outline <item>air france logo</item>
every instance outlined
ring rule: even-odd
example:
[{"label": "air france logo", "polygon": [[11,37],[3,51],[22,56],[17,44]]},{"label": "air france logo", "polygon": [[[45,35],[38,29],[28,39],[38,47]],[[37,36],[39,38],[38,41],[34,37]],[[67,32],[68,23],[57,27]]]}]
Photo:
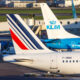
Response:
[{"label": "air france logo", "polygon": [[55,23],[57,22],[53,20],[53,21],[48,22],[51,24],[49,25],[47,25],[46,28],[49,29],[60,29],[60,25],[58,25]]}]

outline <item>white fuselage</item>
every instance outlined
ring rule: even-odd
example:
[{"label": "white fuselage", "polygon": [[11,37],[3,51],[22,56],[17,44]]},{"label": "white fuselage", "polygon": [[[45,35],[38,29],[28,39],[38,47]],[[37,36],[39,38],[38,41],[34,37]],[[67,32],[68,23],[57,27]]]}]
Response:
[{"label": "white fuselage", "polygon": [[78,52],[71,52],[63,53],[65,52],[59,53],[56,52],[52,53],[45,53],[37,54],[39,53],[30,54],[26,54],[16,55],[8,56],[4,57],[4,60],[9,62],[13,62],[12,63],[21,65],[29,67],[34,68],[41,70],[55,73],[64,74],[72,75],[73,74],[80,74],[80,53]]}]

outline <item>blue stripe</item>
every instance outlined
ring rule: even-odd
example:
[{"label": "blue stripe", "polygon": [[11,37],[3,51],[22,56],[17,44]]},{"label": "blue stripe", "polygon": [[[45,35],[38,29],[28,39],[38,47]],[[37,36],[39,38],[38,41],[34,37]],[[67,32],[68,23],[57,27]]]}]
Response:
[{"label": "blue stripe", "polygon": [[38,49],[43,49],[38,43],[27,30],[23,25],[24,24],[20,24],[22,23],[12,14],[10,14],[10,16],[13,20],[14,19],[15,22],[20,28],[28,37],[28,38],[32,39],[31,40],[35,45]]},{"label": "blue stripe", "polygon": [[[11,20],[8,18],[9,20],[13,25],[14,27],[15,25],[15,27],[19,32],[20,33],[21,33],[21,34],[28,42],[31,46],[35,49],[31,43],[29,43],[29,42],[26,38],[21,32]],[[20,35],[19,34],[19,36],[20,36]],[[25,43],[26,43],[26,42],[25,41]]]},{"label": "blue stripe", "polygon": [[[11,27],[17,34],[17,35],[21,37],[13,28],[13,27],[8,23]],[[26,43],[22,38],[21,39]],[[27,44],[26,45],[31,49]]]},{"label": "blue stripe", "polygon": [[[33,46],[27,39],[21,32],[11,20],[10,20],[11,19],[7,17],[9,20],[13,25],[17,30],[17,32],[18,30],[20,34],[21,33],[21,34],[28,42],[33,48],[34,50],[35,48]],[[26,43],[25,40],[24,42]],[[15,32],[16,32],[16,31],[15,30]],[[20,36],[20,35],[19,34],[19,36]]]}]

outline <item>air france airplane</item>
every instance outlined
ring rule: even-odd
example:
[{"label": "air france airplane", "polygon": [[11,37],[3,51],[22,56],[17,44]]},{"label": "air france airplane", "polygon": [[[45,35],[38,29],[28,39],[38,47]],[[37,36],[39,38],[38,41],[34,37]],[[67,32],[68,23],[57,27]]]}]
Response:
[{"label": "air france airplane", "polygon": [[76,35],[70,33],[65,30],[58,20],[54,14],[51,10],[46,3],[42,3],[41,6],[41,8],[43,16],[45,23],[46,28],[48,37],[48,39],[43,41],[44,42],[45,42],[47,47],[57,49],[80,49],[80,37]]},{"label": "air france airplane", "polygon": [[12,62],[11,63],[25,66],[41,70],[55,73],[68,75],[73,75],[80,74],[80,52],[60,52],[62,53],[52,51],[47,48],[39,39],[28,26],[21,18],[19,15],[15,14],[7,14],[7,19],[10,26],[10,30],[14,46],[15,50],[15,54],[13,55],[7,55],[3,57],[3,60],[8,62]]}]

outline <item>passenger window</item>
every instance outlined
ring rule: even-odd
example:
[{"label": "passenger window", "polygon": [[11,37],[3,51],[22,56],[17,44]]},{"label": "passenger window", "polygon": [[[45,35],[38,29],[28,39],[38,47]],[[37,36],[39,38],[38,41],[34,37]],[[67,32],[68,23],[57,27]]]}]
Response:
[{"label": "passenger window", "polygon": [[63,59],[63,64],[65,62]]},{"label": "passenger window", "polygon": [[77,20],[75,23],[76,24],[78,24]]},{"label": "passenger window", "polygon": [[40,20],[39,23],[40,25]]},{"label": "passenger window", "polygon": [[75,61],[76,60],[73,60],[73,64]]},{"label": "passenger window", "polygon": [[62,21],[59,22],[62,24]]},{"label": "passenger window", "polygon": [[69,62],[71,63],[71,59]]},{"label": "passenger window", "polygon": [[69,20],[67,23],[68,24],[70,24]]},{"label": "passenger window", "polygon": [[66,60],[66,64],[68,61],[69,60]]},{"label": "passenger window", "polygon": [[78,63],[78,60],[75,61]]}]

